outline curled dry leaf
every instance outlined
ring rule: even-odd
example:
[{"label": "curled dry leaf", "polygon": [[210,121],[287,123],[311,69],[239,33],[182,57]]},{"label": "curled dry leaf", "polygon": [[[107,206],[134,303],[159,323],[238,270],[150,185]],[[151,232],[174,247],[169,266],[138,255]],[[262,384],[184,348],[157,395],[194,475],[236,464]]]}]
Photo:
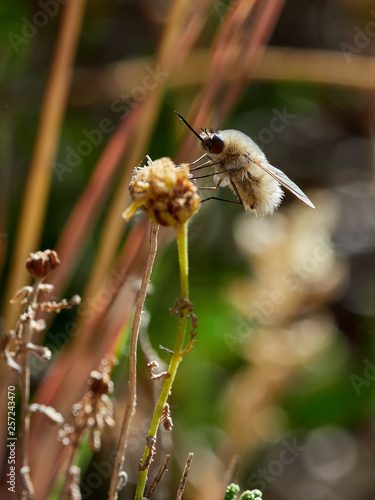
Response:
[{"label": "curled dry leaf", "polygon": [[29,406],[30,413],[31,412],[35,413],[37,412],[41,413],[47,417],[52,423],[55,423],[61,425],[64,423],[64,419],[62,415],[53,408],[54,407],[34,403]]},{"label": "curled dry leaf", "polygon": [[32,320],[31,322],[31,326],[33,330],[34,333],[40,333],[45,330],[46,326],[46,324],[45,320],[41,319],[37,320],[38,321]]},{"label": "curled dry leaf", "polygon": [[23,303],[25,302],[32,291],[33,290],[31,286],[25,286],[23,287],[17,291],[15,295],[9,302],[13,304],[19,302]]},{"label": "curled dry leaf", "polygon": [[50,360],[52,356],[52,354],[49,348],[47,347],[42,346],[38,346],[32,343],[28,343],[26,346],[27,350],[34,353],[34,354],[38,356],[44,360]]},{"label": "curled dry leaf", "polygon": [[34,310],[38,310],[50,312],[54,312],[59,313],[63,309],[69,309],[75,306],[80,304],[81,300],[80,295],[74,295],[68,302],[65,298],[59,302],[54,301],[48,302],[44,302],[38,303],[33,306]]},{"label": "curled dry leaf", "polygon": [[157,380],[163,378],[169,378],[170,374],[166,371],[164,371],[158,374],[155,374],[153,370],[159,367],[159,363],[154,360],[147,363],[147,367],[146,369],[149,376],[152,380]]}]

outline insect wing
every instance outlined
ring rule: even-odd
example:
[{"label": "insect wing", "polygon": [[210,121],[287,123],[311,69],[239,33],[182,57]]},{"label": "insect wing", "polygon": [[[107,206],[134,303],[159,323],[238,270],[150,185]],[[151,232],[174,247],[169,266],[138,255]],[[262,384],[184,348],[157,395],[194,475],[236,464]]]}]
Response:
[{"label": "insect wing", "polygon": [[256,165],[261,168],[275,179],[282,185],[310,207],[315,208],[315,207],[308,197],[307,197],[299,187],[280,170],[273,166],[268,163],[262,163],[257,161],[250,156],[250,161]]}]

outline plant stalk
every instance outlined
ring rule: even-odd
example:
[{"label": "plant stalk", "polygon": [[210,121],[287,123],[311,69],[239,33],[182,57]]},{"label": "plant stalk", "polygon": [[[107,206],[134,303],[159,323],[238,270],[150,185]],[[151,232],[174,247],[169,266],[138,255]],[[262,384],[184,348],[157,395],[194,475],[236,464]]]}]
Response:
[{"label": "plant stalk", "polygon": [[84,428],[82,428],[76,441],[71,447],[70,454],[65,474],[64,481],[60,496],[60,500],[69,500],[69,488],[70,474],[71,468],[74,464],[75,459],[81,443],[81,440]]},{"label": "plant stalk", "polygon": [[157,238],[159,226],[152,222],[150,233],[150,244],[149,253],[143,278],[136,302],[134,316],[131,333],[129,367],[129,392],[128,399],[123,419],[120,437],[111,479],[108,500],[116,500],[118,496],[120,476],[125,460],[125,455],[132,417],[135,413],[137,395],[136,394],[136,374],[137,346],[142,312],[146,296],[148,286],[157,250]]},{"label": "plant stalk", "polygon": [[[22,348],[20,364],[21,368],[20,378],[19,382],[20,386],[20,399],[21,403],[20,414],[20,431],[19,435],[20,463],[19,474],[20,478],[19,485],[21,492],[20,498],[23,500],[29,498],[30,494],[25,488],[25,474],[28,474],[28,450],[29,442],[30,420],[29,402],[30,396],[30,368],[28,362],[29,353],[26,345],[31,341],[33,329],[31,324],[35,314],[32,309],[33,316],[29,319],[25,325],[25,329],[22,335]],[[41,280],[35,280],[32,291],[28,299],[25,309],[25,314],[28,310],[29,306],[33,306],[36,304]],[[29,489],[33,489],[31,484]]]},{"label": "plant stalk", "polygon": [[[183,357],[182,353],[186,330],[187,322],[187,310],[184,308],[181,310],[177,336],[173,354],[168,369],[169,377],[164,379],[164,383],[157,403],[155,408],[148,435],[148,441],[153,440],[155,443],[156,435],[164,407],[170,394],[173,382],[175,378],[178,367]],[[180,275],[180,288],[181,299],[188,300],[189,296],[188,283],[188,254],[187,231],[187,222],[175,229],[177,240]],[[135,500],[142,500],[144,496],[144,492],[148,475],[148,466],[144,470],[140,470],[135,496]],[[142,461],[142,465],[144,465],[151,452],[149,445],[148,446],[147,441]]]}]

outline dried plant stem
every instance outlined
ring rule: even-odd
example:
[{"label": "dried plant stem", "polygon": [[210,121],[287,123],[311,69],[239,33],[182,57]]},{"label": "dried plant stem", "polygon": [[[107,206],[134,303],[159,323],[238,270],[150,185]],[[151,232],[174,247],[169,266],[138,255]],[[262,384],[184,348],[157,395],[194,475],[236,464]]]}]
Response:
[{"label": "dried plant stem", "polygon": [[189,453],[189,455],[182,475],[177,493],[176,500],[181,500],[185,487],[187,480],[187,478],[191,465],[194,455],[193,453]]},{"label": "dried plant stem", "polygon": [[113,500],[118,498],[118,488],[120,480],[120,474],[122,470],[125,458],[126,447],[130,429],[131,420],[135,412],[136,404],[136,373],[137,345],[142,313],[152,269],[157,250],[157,238],[159,226],[152,222],[150,233],[150,244],[149,253],[143,278],[136,302],[134,316],[131,333],[129,366],[129,392],[128,399],[123,419],[120,437],[111,480],[108,500]]},{"label": "dried plant stem", "polygon": [[157,487],[164,473],[167,469],[167,466],[170,458],[170,454],[167,454],[160,469],[150,487],[148,492],[145,496],[146,499],[150,499],[152,495]]},{"label": "dried plant stem", "polygon": [[71,468],[74,464],[74,461],[80,446],[82,434],[82,431],[74,443],[73,443],[71,447],[69,459],[66,470],[63,487],[61,491],[60,500],[69,500],[70,496],[69,495],[69,484],[71,481]]},{"label": "dried plant stem", "polygon": [[[32,333],[32,317],[26,322],[23,336],[22,349],[20,363],[21,370],[20,377],[20,398],[21,402],[20,417],[20,433],[19,438],[20,460],[20,465],[19,472],[20,478],[21,500],[32,498],[33,488],[29,478],[28,451],[30,424],[30,409],[29,405],[30,393],[30,370],[28,362],[29,353],[27,346],[31,341]],[[36,305],[41,280],[35,280],[32,291],[29,296],[25,310],[27,313],[28,307]]]},{"label": "dried plant stem", "polygon": [[[151,451],[149,443],[154,443],[156,439],[156,435],[165,404],[169,396],[176,373],[183,356],[183,345],[185,337],[187,322],[187,308],[181,310],[179,326],[173,354],[168,369],[169,377],[164,379],[164,383],[157,403],[155,408],[146,442],[146,446],[142,460],[142,465],[145,465],[146,461],[150,455]],[[187,222],[181,226],[175,229],[177,240],[179,261],[181,298],[188,300],[189,296],[188,283],[188,255],[187,232]],[[142,500],[144,495],[144,491],[147,480],[148,472],[148,466],[145,469],[140,471],[135,496],[135,500]]]},{"label": "dried plant stem", "polygon": [[[258,49],[255,58],[258,62],[255,67],[247,68],[246,81],[297,82],[304,84],[316,84],[337,87],[345,87],[357,90],[375,90],[375,58],[368,56],[351,54],[350,65],[341,52],[325,50],[302,49],[268,46],[263,54],[263,47]],[[143,57],[133,60],[112,64],[103,70],[87,71],[85,68],[85,74],[76,73],[73,90],[74,98],[73,106],[87,106],[87,102],[82,98],[83,94],[87,95],[87,86],[91,83],[91,89],[96,88],[95,94],[90,101],[89,105],[110,101],[118,97],[121,92],[130,92],[141,78],[143,69],[152,63],[151,57]],[[177,73],[172,73],[168,88],[181,90],[189,87],[200,86],[206,83],[211,51],[207,49],[196,49],[191,52]],[[231,71],[225,74],[225,81],[233,80],[235,76]],[[112,85],[106,85],[109,80]]]},{"label": "dried plant stem", "polygon": [[223,488],[218,500],[222,500],[225,496],[225,493],[229,484],[231,483],[234,477],[236,469],[237,469],[239,461],[239,456],[237,455],[233,455],[232,457],[229,465],[226,472],[225,472],[223,484]]}]

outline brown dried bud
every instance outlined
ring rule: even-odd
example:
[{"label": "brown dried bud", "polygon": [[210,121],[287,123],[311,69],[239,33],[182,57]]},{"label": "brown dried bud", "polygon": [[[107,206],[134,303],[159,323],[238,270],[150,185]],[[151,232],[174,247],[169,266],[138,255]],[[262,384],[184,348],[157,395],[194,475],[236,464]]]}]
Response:
[{"label": "brown dried bud", "polygon": [[95,395],[106,394],[113,391],[113,384],[110,378],[110,374],[105,372],[100,372],[95,370],[90,373],[89,383],[90,389]]},{"label": "brown dried bud", "polygon": [[42,279],[46,277],[55,269],[60,265],[60,261],[58,255],[54,250],[47,250],[43,251],[39,251],[35,253],[31,253],[26,263],[26,267],[28,271],[34,278],[38,279]]},{"label": "brown dried bud", "polygon": [[170,408],[168,403],[165,403],[161,418],[161,421],[165,430],[167,431],[171,431],[173,426],[173,422],[170,413]]},{"label": "brown dried bud", "polygon": [[200,205],[200,200],[197,187],[189,178],[189,168],[186,164],[178,167],[168,158],[162,158],[151,163],[147,166],[136,168],[133,173],[131,181],[129,185],[129,189],[133,203],[123,214],[124,219],[129,220],[134,214],[137,208],[141,208],[153,223],[168,226],[177,226],[182,224],[188,220],[198,209]]}]

